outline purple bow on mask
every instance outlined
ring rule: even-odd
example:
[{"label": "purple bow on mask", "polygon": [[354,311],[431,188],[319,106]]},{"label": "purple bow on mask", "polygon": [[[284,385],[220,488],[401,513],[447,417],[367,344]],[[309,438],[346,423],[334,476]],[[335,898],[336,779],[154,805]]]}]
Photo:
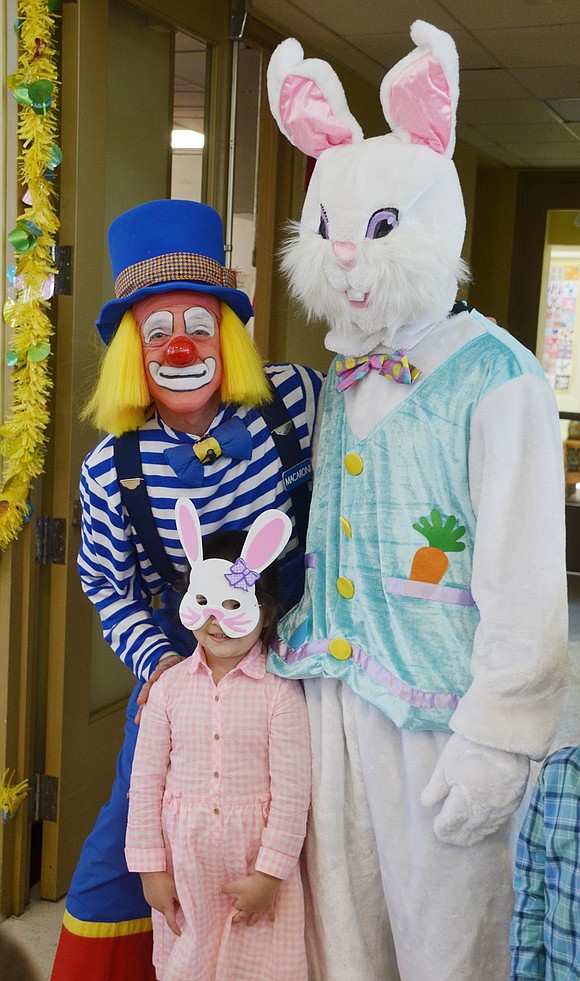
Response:
[{"label": "purple bow on mask", "polygon": [[246,591],[255,584],[260,577],[258,573],[247,566],[243,558],[239,557],[230,568],[230,573],[225,573],[224,577],[229,584],[234,587]]}]

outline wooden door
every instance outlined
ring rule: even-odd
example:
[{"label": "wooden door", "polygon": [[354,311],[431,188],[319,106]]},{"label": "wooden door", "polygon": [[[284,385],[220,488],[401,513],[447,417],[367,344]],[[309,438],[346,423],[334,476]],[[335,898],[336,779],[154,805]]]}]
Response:
[{"label": "wooden door", "polygon": [[101,346],[93,323],[103,302],[113,296],[106,244],[106,230],[113,216],[143,201],[168,196],[172,84],[172,31],[157,28],[144,13],[116,0],[62,5],[62,87],[61,244],[72,248],[72,282],[70,295],[59,296],[57,304],[54,428],[51,455],[52,516],[65,518],[67,530],[65,562],[50,567],[47,643],[46,773],[58,777],[58,820],[43,822],[41,897],[55,900],[67,890],[85,836],[91,829],[100,806],[109,798],[116,758],[122,742],[126,701],[135,679],[104,644],[95,612],[81,591],[75,562],[79,546],[78,482],[82,458],[97,441],[98,434],[79,425],[79,411],[89,394]]}]

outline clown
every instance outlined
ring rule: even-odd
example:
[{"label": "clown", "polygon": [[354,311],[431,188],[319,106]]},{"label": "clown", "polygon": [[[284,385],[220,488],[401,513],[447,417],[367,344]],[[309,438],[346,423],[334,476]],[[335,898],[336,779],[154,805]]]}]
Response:
[{"label": "clown", "polygon": [[274,52],[268,71],[269,104],[283,134],[306,154],[317,158],[301,217],[285,249],[284,264],[292,292],[309,312],[330,322],[325,345],[337,355],[325,384],[308,539],[305,598],[281,621],[279,640],[271,646],[270,669],[285,677],[305,679],[313,751],[313,806],[306,848],[312,910],[307,918],[313,981],[504,981],[510,976],[508,938],[512,907],[513,841],[531,762],[548,752],[566,696],[566,597],[561,440],[554,397],[535,358],[506,332],[453,299],[467,271],[460,257],[466,218],[453,159],[459,72],[455,47],[449,36],[418,20],[411,31],[416,48],[386,75],[379,96],[391,133],[365,141],[331,66],[317,59],[305,60],[299,42],[289,38]]},{"label": "clown", "polygon": [[175,501],[183,495],[195,503],[204,535],[220,529],[247,529],[265,509],[280,508],[292,521],[292,535],[280,563],[281,586],[287,609],[300,594],[303,555],[298,536],[310,468],[310,445],[320,377],[316,372],[289,364],[264,367],[243,326],[252,314],[250,299],[235,286],[235,273],[225,268],[222,224],[215,210],[196,202],[165,200],[146,203],[120,216],[110,227],[109,244],[117,297],[102,308],[96,327],[107,347],[96,388],[85,414],[106,436],[85,459],[81,472],[82,536],[78,562],[83,589],[98,609],[107,643],[139,679],[128,706],[125,738],[112,795],[85,844],[70,890],[52,978],[56,981],[112,981],[135,977],[152,980],[150,917],[137,874],[128,873],[123,854],[130,772],[137,731],[136,717],[153,683],[165,670],[193,652],[192,634],[178,622],[178,591],[172,586],[188,566],[175,523]]}]

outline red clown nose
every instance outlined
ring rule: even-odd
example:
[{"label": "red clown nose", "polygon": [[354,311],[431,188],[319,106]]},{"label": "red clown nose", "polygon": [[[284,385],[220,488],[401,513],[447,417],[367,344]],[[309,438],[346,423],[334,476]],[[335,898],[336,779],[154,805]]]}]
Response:
[{"label": "red clown nose", "polygon": [[166,349],[166,359],[169,364],[176,367],[189,365],[194,362],[197,356],[197,350],[193,341],[189,337],[181,335],[173,338],[168,345]]}]

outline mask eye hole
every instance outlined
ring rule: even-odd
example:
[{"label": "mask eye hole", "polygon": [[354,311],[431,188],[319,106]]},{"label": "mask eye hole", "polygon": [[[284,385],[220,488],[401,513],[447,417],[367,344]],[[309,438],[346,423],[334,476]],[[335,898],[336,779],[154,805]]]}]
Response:
[{"label": "mask eye hole", "polygon": [[203,606],[207,605],[208,600],[206,596],[202,594],[197,594],[196,597],[196,601],[198,605]]},{"label": "mask eye hole", "polygon": [[240,602],[234,599],[226,599],[221,604],[223,609],[230,610],[236,610],[240,608]]},{"label": "mask eye hole", "polygon": [[371,217],[369,221],[365,237],[369,239],[377,239],[385,237],[397,227],[399,214],[398,209],[394,208],[384,208],[376,211]]},{"label": "mask eye hole", "polygon": [[318,230],[318,234],[323,238],[327,240],[329,238],[328,217],[323,206],[321,204],[320,213],[320,221]]}]

